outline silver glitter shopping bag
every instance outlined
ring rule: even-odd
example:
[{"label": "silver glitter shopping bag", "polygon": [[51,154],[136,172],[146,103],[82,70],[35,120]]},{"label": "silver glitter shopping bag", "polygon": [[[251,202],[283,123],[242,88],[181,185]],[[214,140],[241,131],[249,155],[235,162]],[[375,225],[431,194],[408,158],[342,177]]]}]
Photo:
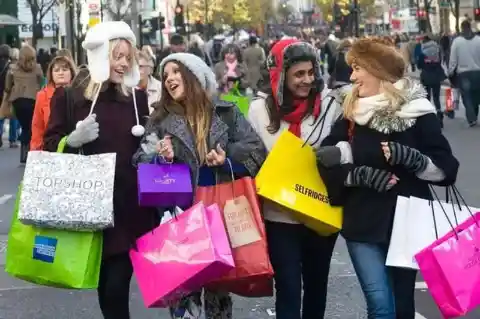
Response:
[{"label": "silver glitter shopping bag", "polygon": [[29,151],[25,170],[18,214],[19,221],[27,225],[33,225],[41,227],[81,231],[96,231],[114,226],[113,209],[113,195],[116,157],[115,153],[91,155],[66,154],[41,151]]}]

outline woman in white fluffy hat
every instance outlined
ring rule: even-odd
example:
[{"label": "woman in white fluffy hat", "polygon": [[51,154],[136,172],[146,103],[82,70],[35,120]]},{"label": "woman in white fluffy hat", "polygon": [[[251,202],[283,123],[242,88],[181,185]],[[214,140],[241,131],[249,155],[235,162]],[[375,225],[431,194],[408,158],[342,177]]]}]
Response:
[{"label": "woman in white fluffy hat", "polygon": [[104,231],[104,247],[98,291],[100,308],[105,319],[129,319],[129,288],[133,270],[128,253],[137,237],[153,229],[158,221],[156,211],[138,207],[136,170],[131,163],[131,158],[139,146],[144,130],[143,124],[149,112],[146,92],[132,89],[137,86],[140,79],[139,69],[135,57],[135,36],[127,24],[121,21],[101,23],[90,29],[87,33],[83,46],[87,53],[89,65],[88,70],[84,70],[74,80],[70,89],[58,88],[51,101],[51,113],[48,127],[44,137],[44,150],[55,151],[61,138],[67,136],[68,152],[77,153],[81,150],[86,155],[106,153],[117,153],[114,192],[114,209],[115,227]]},{"label": "woman in white fluffy hat", "polygon": [[[202,59],[193,54],[183,53],[175,53],[164,58],[159,67],[162,84],[161,98],[150,118],[145,138],[138,152],[134,157],[134,162],[170,161],[187,164],[190,170],[193,189],[199,186],[208,186],[223,182],[232,182],[232,168],[235,177],[255,176],[266,158],[266,150],[259,137],[234,104],[212,98],[217,91],[215,75]],[[204,294],[205,319],[232,319],[232,300],[227,292],[211,291],[207,289]],[[169,311],[173,319],[196,319],[200,317],[200,291],[182,300]]]}]

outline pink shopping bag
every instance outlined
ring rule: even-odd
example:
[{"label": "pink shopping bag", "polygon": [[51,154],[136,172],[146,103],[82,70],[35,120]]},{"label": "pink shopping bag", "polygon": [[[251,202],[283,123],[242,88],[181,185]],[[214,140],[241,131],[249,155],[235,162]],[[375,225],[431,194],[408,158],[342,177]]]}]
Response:
[{"label": "pink shopping bag", "polygon": [[133,266],[136,279],[145,304],[147,308],[166,307],[186,295],[202,288],[205,284],[222,276],[235,267],[234,262],[228,238],[222,218],[218,213],[218,208],[213,205],[207,208],[200,202],[178,216],[161,225],[137,240],[137,249],[130,250],[130,256]]},{"label": "pink shopping bag", "polygon": [[425,281],[432,296],[444,318],[453,318],[465,315],[480,305],[480,211],[454,229],[415,255],[419,267]]}]

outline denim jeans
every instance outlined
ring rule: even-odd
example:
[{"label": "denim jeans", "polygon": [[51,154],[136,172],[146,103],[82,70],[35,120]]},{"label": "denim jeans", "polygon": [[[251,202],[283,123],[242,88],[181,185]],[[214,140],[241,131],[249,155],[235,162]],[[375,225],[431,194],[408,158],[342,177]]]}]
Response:
[{"label": "denim jeans", "polygon": [[[269,253],[273,268],[276,292],[276,299],[275,303],[277,319],[317,319],[324,318],[331,257],[338,234],[326,237],[320,236],[302,224],[294,224],[266,221],[266,225]],[[302,280],[303,282],[303,304],[302,308]]]},{"label": "denim jeans", "polygon": [[[13,143],[17,141],[18,137],[19,124],[17,120],[15,119],[9,119],[9,135],[8,139],[10,143]],[[5,119],[0,119],[0,139],[3,134]]]},{"label": "denim jeans", "polygon": [[416,270],[396,268],[385,266],[386,257],[388,248],[388,244],[375,244],[351,241],[347,241],[347,247],[358,279],[366,300],[368,316],[368,319],[415,319],[415,305],[414,301]]},{"label": "denim jeans", "polygon": [[465,107],[466,117],[468,122],[472,124],[477,122],[479,113],[480,97],[480,71],[470,71],[458,74],[458,84],[462,100]]}]

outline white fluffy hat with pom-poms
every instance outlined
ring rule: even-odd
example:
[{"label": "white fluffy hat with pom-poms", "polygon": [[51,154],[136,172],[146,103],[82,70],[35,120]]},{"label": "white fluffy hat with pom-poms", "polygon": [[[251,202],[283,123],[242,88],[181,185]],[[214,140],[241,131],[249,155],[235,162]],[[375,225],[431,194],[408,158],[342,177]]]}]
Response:
[{"label": "white fluffy hat with pom-poms", "polygon": [[[130,27],[123,21],[110,21],[97,24],[88,30],[85,39],[82,44],[82,47],[87,51],[88,67],[92,80],[98,83],[101,83],[109,79],[110,74],[109,51],[109,41],[116,39],[126,39],[135,49],[136,45],[136,39],[134,34]],[[137,86],[140,80],[140,74],[138,65],[135,59],[132,59],[132,68],[124,76],[124,84],[129,87],[133,87]]]}]

